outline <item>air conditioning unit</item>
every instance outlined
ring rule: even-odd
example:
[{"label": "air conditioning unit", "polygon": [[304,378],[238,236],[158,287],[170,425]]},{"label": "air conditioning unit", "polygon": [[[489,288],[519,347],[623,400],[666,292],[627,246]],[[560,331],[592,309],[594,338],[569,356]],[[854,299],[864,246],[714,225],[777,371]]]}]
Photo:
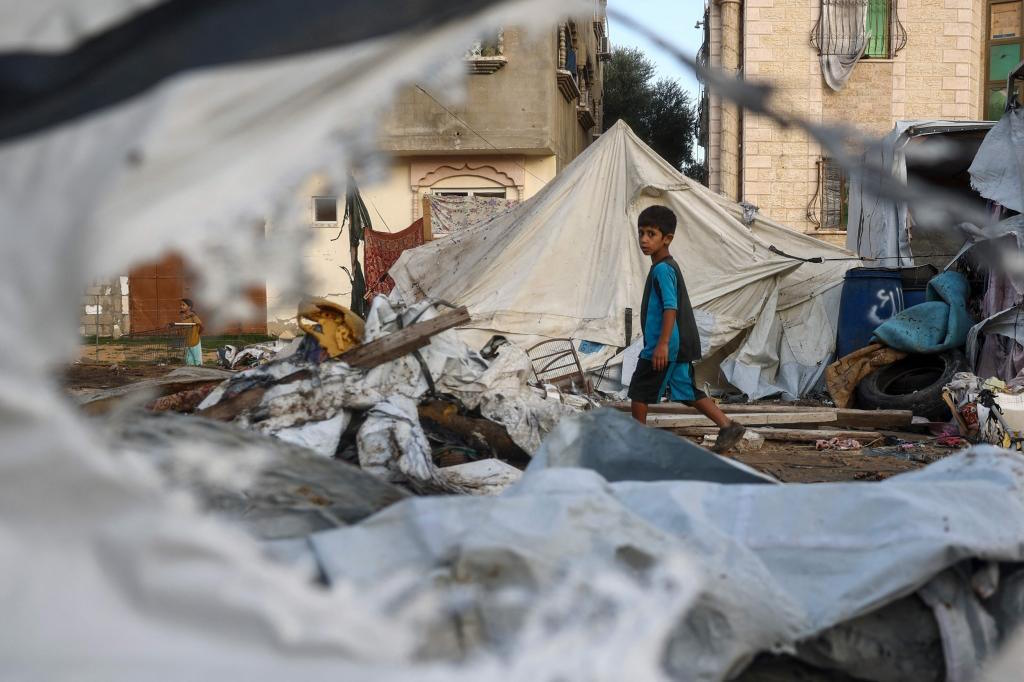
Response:
[{"label": "air conditioning unit", "polygon": [[610,40],[608,36],[601,36],[598,40],[598,47],[597,56],[599,61],[610,61],[612,54]]}]

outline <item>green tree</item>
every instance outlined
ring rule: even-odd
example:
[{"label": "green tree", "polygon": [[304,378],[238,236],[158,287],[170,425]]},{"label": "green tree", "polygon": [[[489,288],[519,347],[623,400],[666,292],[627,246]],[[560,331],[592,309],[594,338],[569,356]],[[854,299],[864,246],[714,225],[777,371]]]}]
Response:
[{"label": "green tree", "polygon": [[615,49],[604,73],[604,129],[607,130],[619,120],[624,120],[638,136],[674,167],[699,180],[704,168],[693,159],[698,118],[696,108],[689,95],[676,80],[665,78],[654,81],[655,66],[639,48],[621,47]]}]

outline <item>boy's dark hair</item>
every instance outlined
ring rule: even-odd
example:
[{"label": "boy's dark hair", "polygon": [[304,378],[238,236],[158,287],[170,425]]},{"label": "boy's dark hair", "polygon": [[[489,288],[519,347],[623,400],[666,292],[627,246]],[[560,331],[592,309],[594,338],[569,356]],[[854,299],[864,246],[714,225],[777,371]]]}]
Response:
[{"label": "boy's dark hair", "polygon": [[182,298],[181,301],[187,305],[189,309],[193,309],[194,308],[192,299],[186,298]]},{"label": "boy's dark hair", "polygon": [[660,230],[663,235],[673,235],[675,231],[677,223],[677,218],[673,211],[666,206],[658,205],[652,205],[641,212],[638,218],[637,227],[654,227]]}]

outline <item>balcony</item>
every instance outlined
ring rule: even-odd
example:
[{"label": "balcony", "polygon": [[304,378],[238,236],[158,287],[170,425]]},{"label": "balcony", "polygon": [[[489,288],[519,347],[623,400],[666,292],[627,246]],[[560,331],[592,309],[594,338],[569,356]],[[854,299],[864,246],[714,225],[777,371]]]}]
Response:
[{"label": "balcony", "polygon": [[570,102],[578,99],[581,93],[577,82],[576,75],[565,69],[558,69],[556,72],[556,78],[559,90],[565,99]]},{"label": "balcony", "polygon": [[571,102],[579,99],[581,93],[578,82],[576,52],[568,25],[561,25],[558,30],[559,43],[558,60],[556,71],[556,80],[559,90],[566,101]]},{"label": "balcony", "polygon": [[492,74],[504,67],[507,63],[507,59],[504,54],[504,33],[500,30],[495,41],[476,41],[467,52],[464,58],[469,73],[475,75],[487,75]]},{"label": "balcony", "polygon": [[594,104],[589,91],[585,87],[580,93],[577,106],[577,118],[581,126],[588,131],[592,129],[597,123],[597,119],[594,112]]}]

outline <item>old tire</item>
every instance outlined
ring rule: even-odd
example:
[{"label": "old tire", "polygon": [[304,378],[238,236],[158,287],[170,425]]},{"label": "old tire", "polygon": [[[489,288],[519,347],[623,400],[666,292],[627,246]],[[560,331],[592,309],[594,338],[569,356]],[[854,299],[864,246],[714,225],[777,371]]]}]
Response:
[{"label": "old tire", "polygon": [[965,356],[959,350],[935,355],[912,355],[878,370],[864,378],[857,387],[856,393],[859,406],[866,409],[911,410],[915,415],[934,420],[946,420],[952,417],[942,398],[942,391],[956,373],[966,371],[968,367]]}]

